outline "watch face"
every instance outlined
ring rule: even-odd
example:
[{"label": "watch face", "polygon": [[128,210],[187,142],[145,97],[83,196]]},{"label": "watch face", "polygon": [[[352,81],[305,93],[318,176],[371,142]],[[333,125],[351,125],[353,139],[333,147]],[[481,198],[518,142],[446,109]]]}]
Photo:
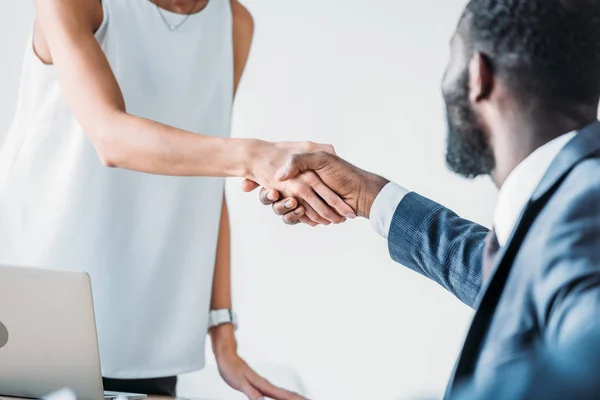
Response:
[{"label": "watch face", "polygon": [[8,342],[9,337],[8,330],[4,324],[0,321],[0,349],[4,347]]}]

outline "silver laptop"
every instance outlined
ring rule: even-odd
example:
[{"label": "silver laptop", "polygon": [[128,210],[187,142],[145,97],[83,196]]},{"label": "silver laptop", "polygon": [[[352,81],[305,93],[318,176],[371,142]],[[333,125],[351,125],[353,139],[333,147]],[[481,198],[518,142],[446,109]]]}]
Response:
[{"label": "silver laptop", "polygon": [[144,399],[145,395],[103,392],[103,388],[90,278],[86,273],[0,266],[0,395],[16,397],[38,398],[64,388],[70,388],[80,400],[101,400],[122,396],[132,399]]}]

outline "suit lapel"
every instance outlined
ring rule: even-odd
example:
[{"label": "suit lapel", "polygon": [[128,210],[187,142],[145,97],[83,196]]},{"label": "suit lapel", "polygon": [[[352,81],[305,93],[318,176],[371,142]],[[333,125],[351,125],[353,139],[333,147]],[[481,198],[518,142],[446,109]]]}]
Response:
[{"label": "suit lapel", "polygon": [[467,335],[463,349],[448,387],[447,396],[451,392],[457,382],[469,377],[474,373],[477,361],[490,324],[509,275],[516,255],[530,227],[553,193],[566,176],[580,161],[594,155],[600,155],[600,122],[596,122],[579,131],[575,137],[566,145],[553,162],[522,213],[507,243],[500,251],[492,274],[486,285],[482,288],[482,292],[473,321]]},{"label": "suit lapel", "polygon": [[521,244],[524,239],[529,227],[541,209],[534,203],[529,203],[522,214],[518,224],[507,243],[501,250],[493,272],[486,286],[482,288],[482,292],[474,318],[467,334],[463,348],[452,377],[450,381],[447,394],[454,388],[455,384],[473,375],[482,346],[499,300],[509,275],[515,257]]}]

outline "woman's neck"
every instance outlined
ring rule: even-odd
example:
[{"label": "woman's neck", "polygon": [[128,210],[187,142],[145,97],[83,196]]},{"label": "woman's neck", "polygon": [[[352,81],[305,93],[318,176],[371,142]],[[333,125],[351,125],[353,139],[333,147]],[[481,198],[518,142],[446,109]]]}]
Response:
[{"label": "woman's neck", "polygon": [[151,1],[161,8],[175,13],[186,14],[191,14],[196,13],[204,9],[208,3],[209,0],[149,0]]}]

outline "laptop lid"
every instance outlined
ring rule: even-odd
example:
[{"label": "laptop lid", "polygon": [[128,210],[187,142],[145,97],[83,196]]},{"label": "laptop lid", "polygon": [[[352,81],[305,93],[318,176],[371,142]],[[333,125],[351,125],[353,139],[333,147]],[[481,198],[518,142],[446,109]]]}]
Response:
[{"label": "laptop lid", "polygon": [[40,398],[47,394],[66,387],[72,389],[80,400],[104,400],[90,278],[86,273],[17,267],[0,266],[0,395],[19,397]]}]

